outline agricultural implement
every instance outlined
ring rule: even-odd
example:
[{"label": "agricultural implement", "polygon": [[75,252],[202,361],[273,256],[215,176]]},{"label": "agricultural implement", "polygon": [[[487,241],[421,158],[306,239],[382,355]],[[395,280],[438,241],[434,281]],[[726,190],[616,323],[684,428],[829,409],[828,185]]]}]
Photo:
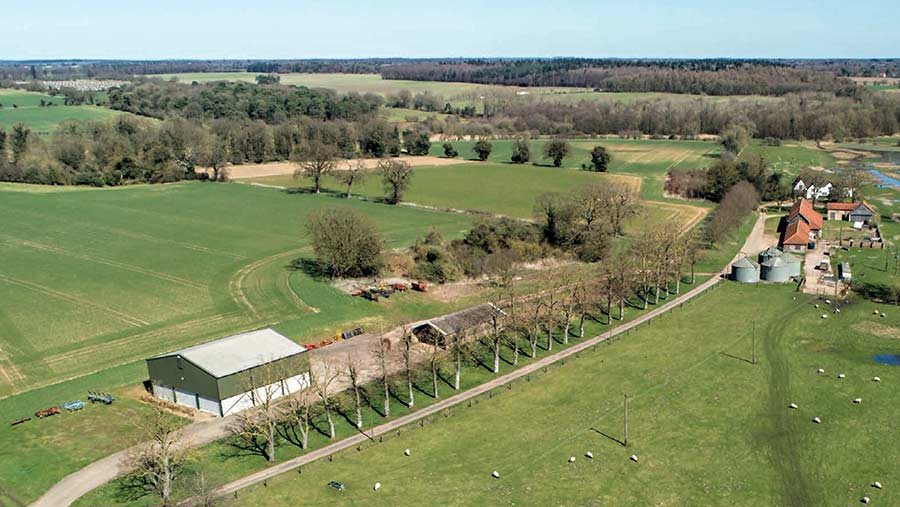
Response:
[{"label": "agricultural implement", "polygon": [[41,419],[55,415],[60,414],[60,409],[58,406],[50,407],[36,411],[35,416]]},{"label": "agricultural implement", "polygon": [[10,426],[13,426],[21,424],[26,422],[31,421],[31,417],[25,417],[14,420],[10,424]]},{"label": "agricultural implement", "polygon": [[363,330],[360,326],[349,331],[344,331],[338,330],[336,333],[336,340],[345,340],[359,335],[363,333]]},{"label": "agricultural implement", "polygon": [[84,408],[85,404],[82,400],[76,400],[62,404],[62,408],[70,412],[81,410]]},{"label": "agricultural implement", "polygon": [[422,292],[426,292],[427,284],[427,283],[422,281],[412,282],[412,289],[416,291]]},{"label": "agricultural implement", "polygon": [[96,392],[90,391],[88,394],[88,400],[92,403],[103,403],[107,405],[111,405],[115,398],[111,394],[103,392]]}]

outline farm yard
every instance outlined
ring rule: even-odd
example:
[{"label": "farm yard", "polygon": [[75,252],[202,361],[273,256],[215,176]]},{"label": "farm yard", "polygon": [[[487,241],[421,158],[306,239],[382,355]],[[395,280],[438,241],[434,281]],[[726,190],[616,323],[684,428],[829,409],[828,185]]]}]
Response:
[{"label": "farm yard", "polygon": [[[320,461],[303,467],[302,474],[288,473],[238,494],[238,505],[275,506],[296,500],[302,490],[302,503],[351,505],[372,502],[412,506],[424,497],[440,497],[455,505],[566,503],[570,505],[614,502],[625,504],[838,505],[857,504],[864,495],[883,506],[900,502],[899,493],[888,485],[900,480],[895,464],[900,457],[896,446],[886,446],[900,409],[893,383],[900,381],[900,368],[875,363],[873,355],[893,351],[900,328],[900,314],[887,308],[888,318],[871,315],[876,305],[855,299],[841,313],[823,321],[808,296],[797,296],[792,287],[726,284],[653,323],[567,363],[478,400],[474,406],[457,408],[416,428],[385,436],[385,442],[339,453],[332,462]],[[629,394],[629,447],[622,447],[622,393]],[[750,322],[755,322],[758,364],[752,365]],[[347,491],[336,491],[327,485],[330,480],[346,483]],[[882,491],[870,487],[875,480],[887,485]],[[728,311],[708,311],[713,302]],[[500,421],[520,421],[512,430]]]}]

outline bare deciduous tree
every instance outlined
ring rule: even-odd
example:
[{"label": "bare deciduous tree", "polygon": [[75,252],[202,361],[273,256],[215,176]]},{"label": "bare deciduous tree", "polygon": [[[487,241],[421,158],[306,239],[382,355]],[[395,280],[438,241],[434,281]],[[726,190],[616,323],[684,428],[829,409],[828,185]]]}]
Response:
[{"label": "bare deciduous tree", "polygon": [[330,439],[334,439],[336,436],[333,418],[334,403],[333,399],[335,384],[341,374],[335,367],[327,363],[323,363],[319,371],[313,375],[311,383],[315,391],[321,402],[328,426]]},{"label": "bare deciduous tree", "polygon": [[175,418],[156,407],[151,414],[144,416],[136,423],[145,442],[129,450],[127,458],[128,468],[132,471],[125,477],[125,483],[140,496],[151,494],[159,497],[163,506],[169,506],[171,501],[172,485],[188,458],[187,446],[181,440]]},{"label": "bare deciduous tree", "polygon": [[390,372],[389,368],[390,356],[390,342],[385,339],[379,339],[377,347],[372,352],[378,362],[379,370],[379,379],[383,389],[384,399],[384,408],[383,413],[385,417],[390,417]]},{"label": "bare deciduous tree", "polygon": [[354,402],[354,409],[357,429],[362,429],[363,425],[362,414],[362,388],[360,374],[360,368],[359,363],[348,354],[346,362],[346,373],[350,383],[353,394]]}]

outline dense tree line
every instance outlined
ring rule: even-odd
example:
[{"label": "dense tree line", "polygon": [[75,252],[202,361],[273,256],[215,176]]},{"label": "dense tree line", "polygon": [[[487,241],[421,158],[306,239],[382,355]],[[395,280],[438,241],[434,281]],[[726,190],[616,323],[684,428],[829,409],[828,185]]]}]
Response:
[{"label": "dense tree line", "polygon": [[620,60],[555,59],[551,60],[517,60],[488,62],[404,63],[384,66],[380,72],[385,79],[466,82],[498,85],[533,86],[586,87],[618,92],[661,92],[718,95],[781,95],[806,91],[818,91],[842,94],[852,94],[856,86],[852,81],[836,78],[833,74],[791,67],[784,63],[729,60],[725,59],[699,60],[626,61]]},{"label": "dense tree line", "polygon": [[341,120],[354,121],[370,115],[382,104],[381,97],[370,94],[364,97],[357,94],[339,95],[329,91],[299,87],[272,85],[263,86],[247,83],[220,82],[190,85],[153,80],[133,83],[109,90],[109,108],[160,119],[178,116],[196,120],[228,118],[233,119],[260,120],[269,124],[278,124],[304,117],[326,120]]},{"label": "dense tree line", "polygon": [[[578,104],[563,104],[548,102],[525,104],[509,103],[496,113],[487,127],[483,124],[476,129],[505,134],[524,132],[546,135],[615,135],[633,133],[655,136],[675,136],[690,138],[699,134],[720,134],[731,125],[741,125],[755,138],[823,140],[827,138],[842,139],[894,134],[900,130],[900,97],[889,94],[862,93],[859,98],[837,97],[826,94],[790,95],[778,100],[738,100],[716,101],[708,99],[685,100],[649,99],[626,103],[611,101],[584,101]],[[463,128],[476,131],[475,124]]]}]

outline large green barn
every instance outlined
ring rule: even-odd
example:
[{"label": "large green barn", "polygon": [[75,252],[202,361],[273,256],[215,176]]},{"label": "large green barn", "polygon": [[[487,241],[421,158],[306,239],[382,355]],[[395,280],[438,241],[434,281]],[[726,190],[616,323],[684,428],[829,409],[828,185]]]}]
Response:
[{"label": "large green barn", "polygon": [[154,396],[175,403],[217,415],[224,416],[256,405],[260,400],[278,398],[309,386],[309,364],[305,348],[269,328],[236,335],[147,359],[147,366]]}]

